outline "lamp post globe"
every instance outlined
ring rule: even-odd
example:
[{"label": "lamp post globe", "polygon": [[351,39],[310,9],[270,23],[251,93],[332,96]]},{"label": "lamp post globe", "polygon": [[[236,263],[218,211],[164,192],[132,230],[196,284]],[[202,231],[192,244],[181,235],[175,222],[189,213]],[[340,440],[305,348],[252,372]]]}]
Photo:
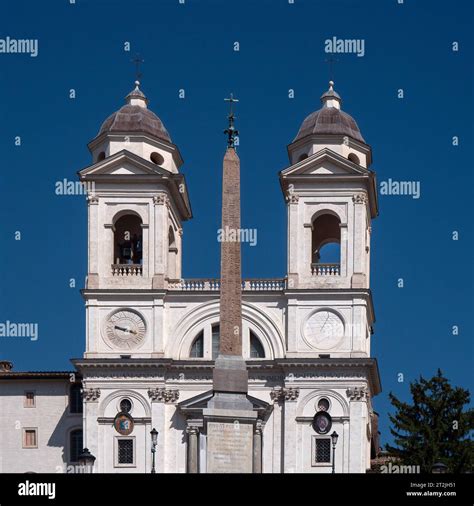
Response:
[{"label": "lamp post globe", "polygon": [[158,432],[154,427],[150,432],[151,438],[152,448],[151,446],[152,458],[152,465],[151,474],[155,474],[156,473],[155,466],[155,458],[156,448],[158,437]]},{"label": "lamp post globe", "polygon": [[332,443],[333,454],[332,463],[332,472],[334,475],[335,471],[335,450],[337,442],[339,436],[336,431],[333,431],[333,432],[330,437],[331,437]]},{"label": "lamp post globe", "polygon": [[82,452],[78,457],[78,460],[79,464],[85,468],[86,472],[92,472],[92,470],[96,457],[90,453],[89,449],[88,448],[84,448]]}]

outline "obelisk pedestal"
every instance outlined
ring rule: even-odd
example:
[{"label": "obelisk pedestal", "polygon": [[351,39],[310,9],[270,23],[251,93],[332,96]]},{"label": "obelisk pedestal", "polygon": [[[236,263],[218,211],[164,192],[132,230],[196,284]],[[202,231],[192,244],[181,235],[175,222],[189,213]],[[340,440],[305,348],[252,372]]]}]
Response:
[{"label": "obelisk pedestal", "polygon": [[[222,240],[221,246],[220,326],[220,346],[213,373],[213,396],[208,403],[208,408],[202,411],[207,434],[207,473],[253,473],[253,447],[254,431],[257,415],[253,410],[252,403],[247,399],[248,387],[248,372],[242,354],[241,277],[241,259],[239,234],[235,233],[237,240],[231,241]],[[229,132],[229,145],[224,158],[223,175],[222,230],[240,231],[240,162],[233,146],[233,136],[236,132],[233,128],[233,116],[231,112]]]}]

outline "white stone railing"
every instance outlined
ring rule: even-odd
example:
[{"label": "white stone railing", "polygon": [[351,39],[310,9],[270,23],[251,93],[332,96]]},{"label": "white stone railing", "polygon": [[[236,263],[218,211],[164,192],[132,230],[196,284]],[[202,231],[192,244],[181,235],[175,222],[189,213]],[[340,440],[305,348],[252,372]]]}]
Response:
[{"label": "white stone railing", "polygon": [[272,279],[251,279],[242,281],[242,289],[250,291],[278,291],[286,289],[286,279],[274,278]]},{"label": "white stone railing", "polygon": [[112,275],[115,276],[127,277],[128,276],[142,276],[143,270],[143,266],[140,264],[112,264]]},{"label": "white stone railing", "polygon": [[336,263],[312,263],[311,266],[311,271],[313,276],[340,276],[340,264]]},{"label": "white stone railing", "polygon": [[[181,279],[181,280],[168,281],[168,290],[194,291],[220,291],[220,279]],[[247,291],[280,291],[286,288],[286,279],[274,278],[276,279],[254,279],[242,280],[242,290]]]}]

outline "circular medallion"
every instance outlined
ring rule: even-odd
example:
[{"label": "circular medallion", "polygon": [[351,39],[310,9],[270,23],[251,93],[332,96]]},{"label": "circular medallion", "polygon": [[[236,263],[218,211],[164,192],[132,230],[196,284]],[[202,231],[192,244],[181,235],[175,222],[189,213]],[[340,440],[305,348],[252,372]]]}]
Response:
[{"label": "circular medallion", "polygon": [[110,345],[116,348],[129,350],[139,347],[142,343],[145,337],[146,331],[146,325],[144,320],[140,314],[131,310],[123,309],[112,313],[106,320],[104,330],[105,337]]},{"label": "circular medallion", "polygon": [[315,313],[307,319],[303,327],[303,335],[307,343],[312,347],[325,350],[336,346],[344,336],[344,324],[341,318],[335,313],[331,311],[323,310]]},{"label": "circular medallion", "polygon": [[332,426],[332,420],[330,415],[324,411],[316,413],[313,419],[313,428],[317,433],[322,434],[327,434],[330,430]]},{"label": "circular medallion", "polygon": [[125,436],[131,434],[134,428],[134,422],[132,417],[127,413],[122,412],[117,414],[114,420],[114,427],[116,431],[120,434]]}]

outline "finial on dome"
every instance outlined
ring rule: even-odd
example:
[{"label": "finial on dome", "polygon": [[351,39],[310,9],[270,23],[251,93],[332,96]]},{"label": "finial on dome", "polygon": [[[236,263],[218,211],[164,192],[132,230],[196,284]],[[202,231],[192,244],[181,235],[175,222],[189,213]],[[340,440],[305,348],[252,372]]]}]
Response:
[{"label": "finial on dome", "polygon": [[340,109],[340,105],[342,101],[339,95],[334,89],[334,81],[330,79],[329,84],[329,89],[321,97],[321,102],[323,103],[323,107],[332,107]]},{"label": "finial on dome", "polygon": [[145,95],[140,89],[140,82],[138,79],[134,81],[135,87],[127,96],[126,99],[127,104],[132,105],[141,106],[139,107],[147,108],[148,101]]}]

